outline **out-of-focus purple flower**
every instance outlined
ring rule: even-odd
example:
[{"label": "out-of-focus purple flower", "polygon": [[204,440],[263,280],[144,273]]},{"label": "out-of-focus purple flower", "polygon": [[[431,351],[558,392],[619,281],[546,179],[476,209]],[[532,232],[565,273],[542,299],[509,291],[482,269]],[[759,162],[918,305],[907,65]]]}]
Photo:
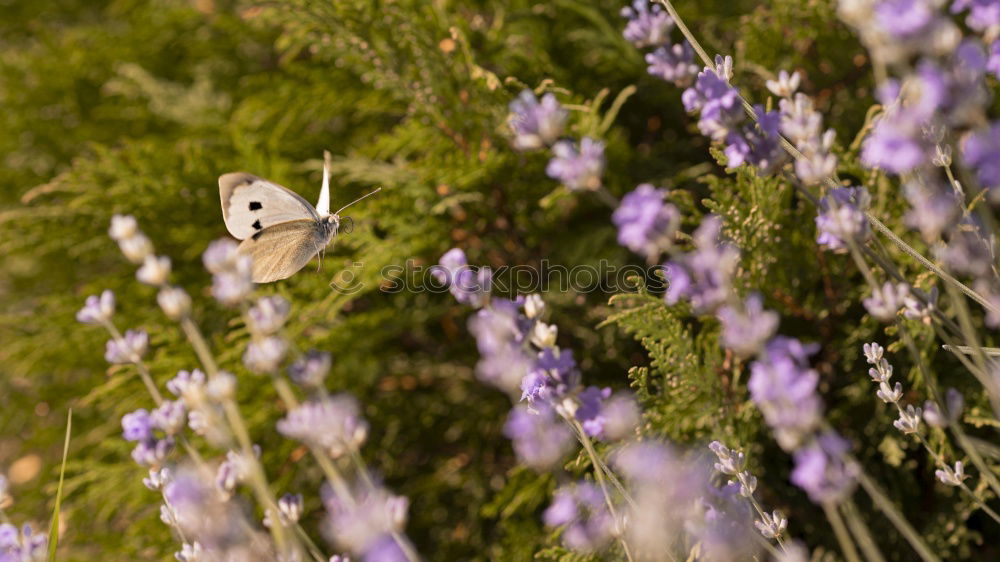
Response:
[{"label": "out-of-focus purple flower", "polygon": [[720,308],[717,314],[723,328],[722,337],[723,346],[743,357],[748,357],[757,353],[776,331],[778,324],[778,314],[772,311],[764,309],[761,294],[753,293],[747,297],[742,307],[736,307],[728,305]]},{"label": "out-of-focus purple flower", "polygon": [[231,497],[236,488],[236,486],[246,480],[250,473],[250,468],[249,461],[244,458],[242,454],[234,451],[228,451],[226,455],[226,459],[220,464],[216,472],[215,482],[217,488],[225,499]]},{"label": "out-of-focus purple flower", "polygon": [[127,330],[121,339],[113,339],[108,341],[106,345],[105,359],[110,363],[115,364],[134,363],[141,359],[145,354],[148,349],[148,336],[146,332],[142,330]]},{"label": "out-of-focus purple flower", "polygon": [[983,189],[991,190],[1000,187],[1000,121],[992,123],[988,129],[978,131],[968,136],[962,144],[962,156],[966,164],[975,171],[978,182]]},{"label": "out-of-focus purple flower", "polygon": [[751,365],[751,375],[747,385],[751,396],[763,415],[766,422],[772,429],[779,444],[786,450],[794,450],[818,428],[822,413],[822,403],[817,391],[819,376],[817,372],[809,367],[808,358],[816,350],[816,346],[807,346],[795,339],[779,336],[769,343],[762,357]]},{"label": "out-of-focus purple flower", "polygon": [[[393,540],[392,533],[399,533],[405,526],[409,503],[407,498],[395,495],[380,486],[372,488],[365,487],[355,490],[353,501],[349,498],[342,498],[328,488],[323,489],[323,501],[328,513],[327,530],[336,544],[352,552],[362,556],[364,560],[379,560],[367,555],[371,552],[389,552],[382,543],[384,539]],[[395,561],[395,557],[390,557],[386,560]]]},{"label": "out-of-focus purple flower", "polygon": [[657,441],[649,440],[627,444],[617,451],[612,458],[613,465],[626,480],[634,503],[628,506],[626,532],[629,545],[641,552],[668,552],[674,545],[677,537],[685,531],[685,524],[697,515],[694,510],[698,498],[704,494],[708,485],[709,467],[701,463],[692,463],[681,457],[667,445]]},{"label": "out-of-focus purple flower", "polygon": [[585,136],[580,143],[579,150],[569,141],[559,141],[552,147],[553,157],[548,164],[546,170],[548,176],[561,182],[570,190],[595,190],[601,187],[605,163],[604,151],[605,147],[603,142]]},{"label": "out-of-focus purple flower", "polygon": [[[277,521],[280,525],[287,526],[294,524],[299,520],[303,512],[304,506],[304,499],[302,494],[295,494],[287,493],[277,500],[278,512]],[[275,524],[274,518],[270,510],[265,515],[263,522],[265,527],[270,527]]]},{"label": "out-of-focus purple flower", "polygon": [[533,150],[552,145],[562,133],[569,114],[561,105],[552,93],[548,93],[539,101],[531,90],[524,90],[509,106],[511,112],[510,125],[515,135],[513,142],[515,148],[519,150]]},{"label": "out-of-focus purple flower", "polygon": [[150,419],[153,425],[168,435],[173,435],[181,431],[187,422],[187,413],[183,400],[178,400],[174,401],[166,400],[150,413]]},{"label": "out-of-focus purple flower", "polygon": [[110,321],[115,309],[115,300],[113,292],[109,290],[104,290],[100,296],[95,295],[87,296],[84,307],[79,310],[76,315],[77,321],[87,324],[97,324]]},{"label": "out-of-focus purple flower", "polygon": [[612,220],[618,228],[618,240],[620,244],[648,259],[654,259],[661,252],[671,247],[673,237],[679,226],[681,216],[675,206],[664,201],[666,190],[657,189],[650,184],[641,184],[633,191],[624,196],[620,205],[612,215]]},{"label": "out-of-focus purple flower", "polygon": [[0,526],[0,562],[40,562],[48,559],[48,535],[44,533],[36,533],[30,525],[25,525],[19,530],[15,525],[3,522]]},{"label": "out-of-focus purple flower", "polygon": [[781,115],[776,111],[766,112],[762,106],[758,105],[753,108],[759,122],[746,125],[739,130],[730,132],[725,139],[726,145],[724,152],[727,157],[727,167],[734,168],[744,164],[749,164],[757,168],[761,174],[768,175],[772,173],[786,161],[786,154],[779,144]]},{"label": "out-of-focus purple flower", "polygon": [[600,439],[604,437],[604,427],[607,420],[605,416],[604,405],[611,395],[611,388],[599,388],[591,385],[581,392],[578,396],[579,403],[575,415],[587,435]]},{"label": "out-of-focus purple flower", "polygon": [[930,291],[925,294],[919,291],[909,293],[904,298],[904,316],[911,319],[918,320],[928,324],[931,322],[931,315],[937,308],[937,304],[939,293],[938,289],[935,285]]},{"label": "out-of-focus purple flower", "polygon": [[237,253],[238,245],[233,239],[223,238],[211,242],[203,254],[202,259],[205,266],[208,271],[215,274],[230,270],[236,267],[237,261],[239,254]]},{"label": "out-of-focus purple flower", "polygon": [[926,241],[932,242],[938,239],[955,221],[960,210],[957,199],[951,190],[931,187],[915,182],[909,182],[904,187],[904,194],[910,204],[910,208],[904,218],[907,225],[918,230]]},{"label": "out-of-focus purple flower", "polygon": [[702,516],[691,518],[686,526],[689,533],[700,542],[706,560],[749,560],[755,558],[756,549],[753,527],[749,524],[753,519],[750,505],[741,497],[739,484],[732,482],[719,487],[706,485],[704,494],[696,501]]},{"label": "out-of-focus purple flower", "polygon": [[469,321],[469,331],[475,336],[481,357],[476,367],[476,373],[479,379],[495,386],[508,393],[515,393],[521,389],[522,382],[535,366],[535,357],[528,352],[525,342],[530,328],[530,321],[519,313],[519,303],[505,299],[491,299],[490,306],[480,309]]},{"label": "out-of-focus purple flower", "polygon": [[670,32],[674,25],[672,18],[667,14],[659,4],[650,5],[649,0],[634,0],[631,7],[623,7],[620,14],[628,20],[622,36],[638,48],[661,45],[668,41]]},{"label": "out-of-focus purple flower", "polygon": [[405,553],[397,542],[392,536],[384,535],[373,543],[372,546],[365,551],[362,557],[362,562],[407,562],[411,559]]},{"label": "out-of-focus purple flower", "polygon": [[909,287],[904,283],[894,284],[887,282],[880,288],[873,289],[871,296],[863,300],[863,304],[870,314],[877,319],[884,321],[889,321],[893,320],[900,309],[904,304],[904,300],[909,294]]},{"label": "out-of-focus purple flower", "polygon": [[987,62],[985,67],[987,71],[991,73],[998,79],[1000,79],[1000,39],[996,39],[990,44]]},{"label": "out-of-focus purple flower", "polygon": [[203,255],[203,261],[207,269],[213,273],[213,282],[211,291],[214,298],[227,305],[237,305],[250,296],[253,290],[252,273],[250,256],[238,253],[236,243],[228,239],[223,239],[211,243]]},{"label": "out-of-focus purple flower", "polygon": [[138,280],[145,284],[153,286],[160,286],[166,283],[171,270],[171,263],[169,257],[163,256],[147,255],[144,260],[143,264],[137,271],[136,275]]},{"label": "out-of-focus purple flower", "polygon": [[720,217],[713,215],[708,215],[693,235],[695,251],[678,257],[665,265],[665,275],[669,284],[665,297],[667,304],[675,304],[682,298],[688,298],[697,312],[709,312],[727,301],[732,291],[732,279],[739,261],[739,251],[732,245],[720,240],[722,221]]},{"label": "out-of-focus purple flower", "polygon": [[560,462],[569,451],[573,440],[573,434],[557,416],[553,407],[543,403],[534,406],[518,405],[513,408],[504,426],[504,435],[511,439],[515,452],[522,463],[541,472],[551,469]]},{"label": "out-of-focus purple flower", "polygon": [[335,458],[349,451],[356,450],[365,442],[368,431],[368,424],[361,416],[358,401],[347,394],[340,394],[321,401],[305,403],[290,411],[283,419],[278,421],[277,430],[284,435],[323,449]]},{"label": "out-of-focus purple flower", "polygon": [[914,170],[932,160],[929,150],[920,139],[921,132],[916,126],[901,119],[884,116],[877,120],[870,136],[864,141],[862,149],[862,160],[868,167],[878,167],[892,174],[903,174]]},{"label": "out-of-focus purple flower", "polygon": [[474,269],[469,266],[464,252],[459,248],[453,248],[444,254],[441,258],[438,265],[432,268],[431,272],[437,281],[446,286],[458,302],[478,308],[487,303],[492,283],[492,271],[487,267]]},{"label": "out-of-focus purple flower", "polygon": [[698,74],[694,85],[683,92],[682,101],[688,113],[700,112],[698,127],[702,134],[716,141],[726,140],[731,133],[738,132],[745,119],[745,115],[738,91],[730,85],[727,78],[721,76],[713,69],[707,67]]},{"label": "out-of-focus purple flower", "polygon": [[975,31],[984,31],[991,27],[1000,26],[1000,4],[994,0],[956,0],[952,3],[951,10],[953,13],[957,13],[968,10],[969,12],[966,18],[966,24]]},{"label": "out-of-focus purple flower", "polygon": [[173,450],[174,444],[173,438],[168,437],[163,439],[156,439],[154,438],[138,442],[131,454],[134,461],[139,464],[145,466],[156,466],[161,464],[166,458],[169,453]]},{"label": "out-of-focus purple flower", "polygon": [[835,503],[849,496],[855,487],[856,469],[846,463],[845,456],[850,447],[848,442],[835,433],[827,432],[794,453],[795,467],[791,475],[791,482],[807,492],[812,501],[821,504],[831,502]]},{"label": "out-of-focus purple flower", "polygon": [[601,549],[611,540],[614,522],[601,492],[597,487],[587,481],[581,481],[571,485],[563,486],[556,490],[552,502],[542,516],[546,525],[552,527],[564,526],[562,537],[564,544],[572,550],[579,552],[591,552]]},{"label": "out-of-focus purple flower", "polygon": [[307,387],[322,387],[325,379],[329,372],[332,364],[331,354],[314,350],[311,350],[302,357],[297,360],[288,368],[288,372],[293,381],[302,386]]},{"label": "out-of-focus purple flower", "polygon": [[937,14],[935,8],[926,0],[883,0],[876,3],[875,10],[876,21],[881,28],[896,39],[906,39],[914,37],[926,32],[928,27],[935,21]]},{"label": "out-of-focus purple flower", "polygon": [[182,370],[177,373],[175,377],[166,383],[166,389],[179,398],[183,398],[191,404],[198,402],[190,399],[201,395],[206,378],[203,372],[198,369],[194,369],[191,371]]},{"label": "out-of-focus purple flower", "polygon": [[546,402],[558,408],[562,398],[574,392],[578,388],[580,377],[571,349],[561,350],[555,347],[547,347],[540,352],[531,368],[521,382],[522,395],[520,399],[532,404]]},{"label": "out-of-focus purple flower", "polygon": [[641,412],[635,398],[629,393],[617,393],[604,402],[601,412],[601,417],[603,418],[602,439],[614,441],[624,439],[634,434],[635,429],[640,424]]},{"label": "out-of-focus purple flower", "polygon": [[288,349],[288,343],[279,336],[269,336],[251,341],[248,345],[243,358],[245,364],[249,370],[259,373],[272,373],[277,371]]},{"label": "out-of-focus purple flower", "polygon": [[157,302],[169,319],[177,321],[185,317],[190,313],[191,305],[191,298],[184,290],[178,287],[163,286],[157,295]]},{"label": "out-of-focus purple flower", "polygon": [[124,415],[121,421],[123,430],[123,437],[128,441],[143,441],[153,438],[153,421],[149,413],[146,409],[138,409],[128,414]]},{"label": "out-of-focus purple flower", "polygon": [[680,43],[669,45],[664,45],[645,55],[645,60],[648,65],[648,74],[672,83],[678,87],[685,88],[689,86],[697,75],[700,68],[693,63],[694,56],[693,49],[685,40]]},{"label": "out-of-focus purple flower", "polygon": [[199,550],[210,560],[248,560],[275,559],[279,557],[267,548],[269,542],[259,532],[253,531],[238,502],[224,501],[214,486],[212,473],[183,466],[163,488],[165,504],[161,518],[177,526],[179,530],[191,544],[197,543],[199,548],[191,550],[190,555],[196,555]]},{"label": "out-of-focus purple flower", "polygon": [[272,335],[282,328],[291,310],[291,304],[281,296],[274,295],[260,298],[255,305],[248,310],[249,328],[254,332],[261,335]]},{"label": "out-of-focus purple flower", "polygon": [[844,251],[848,246],[848,240],[854,240],[859,243],[864,242],[870,232],[865,214],[870,200],[867,190],[863,187],[852,187],[850,188],[833,188],[821,199],[819,212],[815,220],[817,228],[817,243],[835,251]]}]

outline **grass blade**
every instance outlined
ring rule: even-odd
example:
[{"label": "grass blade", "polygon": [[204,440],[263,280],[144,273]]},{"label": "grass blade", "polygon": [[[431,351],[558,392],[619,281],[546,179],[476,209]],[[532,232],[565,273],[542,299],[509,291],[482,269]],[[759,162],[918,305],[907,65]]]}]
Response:
[{"label": "grass blade", "polygon": [[53,562],[56,560],[56,553],[58,546],[59,519],[65,470],[68,456],[68,450],[70,441],[72,424],[72,408],[68,413],[62,460],[59,477],[56,498],[49,531],[48,556],[48,561]]}]

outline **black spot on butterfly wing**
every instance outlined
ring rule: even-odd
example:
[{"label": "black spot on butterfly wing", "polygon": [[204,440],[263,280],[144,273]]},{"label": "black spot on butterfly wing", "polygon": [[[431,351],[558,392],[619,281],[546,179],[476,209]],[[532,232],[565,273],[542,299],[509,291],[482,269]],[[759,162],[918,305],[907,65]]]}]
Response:
[{"label": "black spot on butterfly wing", "polygon": [[251,201],[248,206],[249,210],[250,211],[254,211],[258,210],[262,208],[262,204],[259,202],[255,201]]},{"label": "black spot on butterfly wing", "polygon": [[262,230],[262,226],[259,218],[252,225],[252,226],[255,230],[260,231]]}]

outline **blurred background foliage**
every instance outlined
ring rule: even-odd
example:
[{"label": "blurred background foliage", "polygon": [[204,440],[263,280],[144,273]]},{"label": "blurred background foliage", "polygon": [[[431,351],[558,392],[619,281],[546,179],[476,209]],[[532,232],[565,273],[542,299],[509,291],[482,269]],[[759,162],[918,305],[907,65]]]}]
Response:
[{"label": "blurred background foliage", "polygon": [[[595,134],[612,101],[629,86],[637,86],[603,135],[608,144],[607,188],[618,197],[644,180],[673,188],[690,227],[708,210],[727,216],[727,233],[744,251],[744,289],[761,288],[770,307],[782,311],[784,332],[823,343],[819,364],[834,418],[928,539],[958,558],[974,556],[977,524],[955,529],[915,508],[943,499],[918,491],[934,487],[924,458],[886,431],[891,415],[873,400],[858,348],[879,333],[856,306],[862,285],[844,258],[819,254],[813,242],[812,209],[786,185],[705,163],[708,147],[679,103],[680,91],[647,75],[641,54],[622,39],[621,2],[608,0],[355,1],[93,0],[0,1],[0,397],[0,467],[13,474],[14,517],[42,522],[51,507],[67,409],[76,415],[67,476],[61,551],[65,559],[169,559],[175,547],[120,435],[120,416],[150,402],[129,368],[109,368],[103,360],[103,333],[73,321],[84,297],[110,287],[119,297],[118,327],[143,327],[151,333],[153,374],[160,383],[197,362],[105,233],[112,213],[134,213],[161,253],[173,258],[175,280],[194,294],[199,320],[226,368],[240,376],[240,401],[277,487],[305,492],[308,508],[318,508],[319,471],[272,429],[282,409],[268,381],[249,375],[239,362],[247,337],[235,314],[210,300],[200,255],[210,241],[224,235],[215,178],[242,169],[271,179],[315,199],[324,148],[335,155],[333,205],[382,185],[382,194],[351,210],[355,231],[338,239],[321,266],[265,288],[293,301],[292,333],[298,346],[335,354],[330,389],[353,392],[366,406],[373,433],[364,453],[393,489],[411,498],[409,534],[430,560],[560,558],[565,555],[538,520],[557,479],[518,469],[502,430],[508,399],[474,380],[476,351],[465,327],[467,311],[443,294],[379,291],[382,267],[430,265],[449,247],[462,246],[475,264],[624,264],[636,258],[617,246],[608,208],[595,198],[565,195],[544,175],[545,156],[513,152],[506,133],[507,104],[521,89],[542,86],[575,105],[572,135]],[[735,374],[742,368],[719,351],[715,330],[652,298],[552,292],[548,296],[564,347],[573,348],[588,383],[634,388],[647,409],[646,431],[697,444],[713,437],[748,448],[765,502],[790,514],[793,535],[810,535],[811,546],[833,545],[819,511],[788,483],[789,459],[770,441]],[[752,98],[777,68],[798,68],[845,146],[864,121],[871,90],[865,54],[834,14],[834,2],[817,0],[704,0],[677,4],[711,52],[734,54],[738,82]],[[347,272],[364,284],[350,296],[330,290],[330,282]],[[888,457],[915,470],[878,474]]]}]

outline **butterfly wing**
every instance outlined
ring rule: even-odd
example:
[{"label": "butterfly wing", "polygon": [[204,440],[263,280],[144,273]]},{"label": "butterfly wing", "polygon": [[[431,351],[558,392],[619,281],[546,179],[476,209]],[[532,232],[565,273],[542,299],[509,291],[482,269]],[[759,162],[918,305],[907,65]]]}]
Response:
[{"label": "butterfly wing", "polygon": [[304,219],[281,223],[264,229],[245,239],[240,245],[238,251],[252,257],[252,278],[255,283],[265,283],[287,278],[299,271],[321,250],[325,247],[329,239],[321,223],[311,219]]},{"label": "butterfly wing", "polygon": [[229,232],[237,239],[244,240],[272,226],[286,222],[307,219],[315,221],[320,219],[317,213],[309,202],[294,192],[277,184],[247,173],[238,172],[222,175],[219,179],[220,196],[224,221]]}]

